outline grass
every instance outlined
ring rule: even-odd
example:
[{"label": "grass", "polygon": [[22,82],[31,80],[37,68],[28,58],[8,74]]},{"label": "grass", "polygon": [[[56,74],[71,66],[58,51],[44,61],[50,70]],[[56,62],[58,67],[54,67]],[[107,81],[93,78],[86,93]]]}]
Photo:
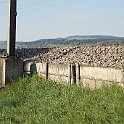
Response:
[{"label": "grass", "polygon": [[80,87],[74,85],[70,86],[60,85],[55,83],[51,81],[46,81],[42,79],[36,75],[32,76],[34,77],[28,78],[28,77],[21,79],[18,81],[14,81],[5,88],[0,91],[0,124],[124,124],[124,91],[121,87],[117,86],[114,84],[108,87],[108,86],[102,88],[98,90],[92,90],[84,88],[80,88]]}]

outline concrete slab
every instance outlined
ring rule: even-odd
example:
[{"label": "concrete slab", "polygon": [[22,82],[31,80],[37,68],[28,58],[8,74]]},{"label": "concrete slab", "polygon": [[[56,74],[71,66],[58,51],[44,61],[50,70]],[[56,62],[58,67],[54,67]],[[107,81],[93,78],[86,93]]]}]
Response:
[{"label": "concrete slab", "polygon": [[5,66],[5,80],[6,84],[12,80],[14,80],[18,79],[18,78],[23,76],[23,61],[21,59],[17,58],[7,58],[5,62],[6,63]]},{"label": "concrete slab", "polygon": [[5,57],[1,57],[0,60],[0,88],[5,87],[6,84],[13,80],[19,79],[18,78],[23,76],[23,61],[18,58],[14,57],[9,58]]}]

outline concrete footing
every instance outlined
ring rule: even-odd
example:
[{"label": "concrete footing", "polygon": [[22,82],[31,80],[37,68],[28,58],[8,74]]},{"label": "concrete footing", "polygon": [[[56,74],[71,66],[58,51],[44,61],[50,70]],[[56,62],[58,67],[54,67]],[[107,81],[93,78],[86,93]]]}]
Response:
[{"label": "concrete footing", "polygon": [[0,88],[5,87],[6,84],[13,80],[19,79],[18,78],[23,76],[23,61],[18,58],[14,57],[0,57]]}]

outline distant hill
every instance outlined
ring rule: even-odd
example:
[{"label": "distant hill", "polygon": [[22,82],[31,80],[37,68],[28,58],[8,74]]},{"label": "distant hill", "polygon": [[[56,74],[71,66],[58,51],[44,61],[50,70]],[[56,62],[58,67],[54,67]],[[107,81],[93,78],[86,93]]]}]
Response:
[{"label": "distant hill", "polygon": [[[123,42],[124,44],[124,37],[109,36],[107,35],[72,35],[74,36],[69,36],[64,38],[60,38],[48,39],[41,39],[33,41],[23,42],[16,42],[16,46],[19,47],[40,47],[54,45],[71,45],[69,44],[74,45],[90,44],[92,44],[100,42],[104,42],[102,43],[107,42]],[[4,41],[0,41],[0,49],[5,48],[6,48],[6,42]]]},{"label": "distant hill", "polygon": [[66,37],[66,39],[73,40],[74,39],[78,40],[82,40],[95,39],[109,39],[113,40],[118,39],[124,39],[124,37],[108,36],[109,35],[73,35],[75,36],[70,36]]},{"label": "distant hill", "polygon": [[0,41],[0,49],[4,49],[5,48],[7,44],[6,41]]}]

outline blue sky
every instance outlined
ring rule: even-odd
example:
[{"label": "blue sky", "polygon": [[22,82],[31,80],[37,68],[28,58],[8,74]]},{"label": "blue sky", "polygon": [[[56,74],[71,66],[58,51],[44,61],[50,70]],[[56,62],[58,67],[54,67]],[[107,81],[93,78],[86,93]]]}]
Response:
[{"label": "blue sky", "polygon": [[[17,40],[20,41],[25,41],[34,40],[42,38],[46,38],[65,37],[71,35],[95,35],[99,34],[103,35],[107,35],[124,36],[124,0],[17,0],[18,2],[18,6],[17,27]],[[8,0],[0,0],[0,40],[7,40],[8,12]]]}]

